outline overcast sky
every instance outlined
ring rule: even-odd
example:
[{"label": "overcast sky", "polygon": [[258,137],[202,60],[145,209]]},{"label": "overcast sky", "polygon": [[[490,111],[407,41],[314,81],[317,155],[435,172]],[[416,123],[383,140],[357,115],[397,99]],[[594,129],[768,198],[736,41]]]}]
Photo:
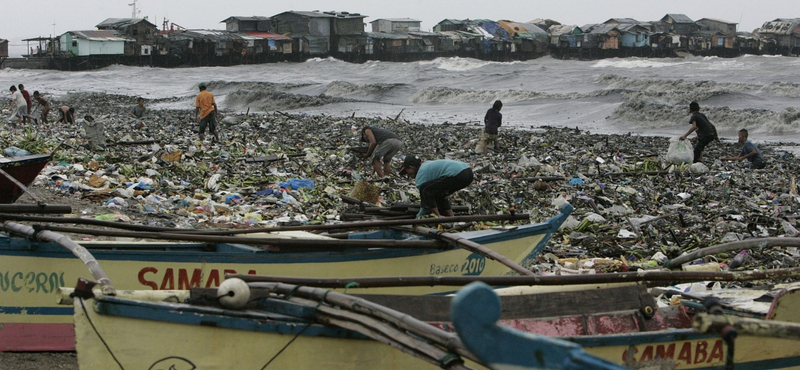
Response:
[{"label": "overcast sky", "polygon": [[[367,16],[366,23],[381,18],[412,18],[421,21],[422,30],[429,30],[442,19],[451,18],[456,19],[477,18],[497,20],[506,19],[514,21],[525,22],[538,18],[549,18],[565,24],[581,25],[602,22],[615,17],[634,18],[641,21],[657,20],[669,13],[685,14],[692,19],[712,18],[739,23],[739,31],[752,31],[764,22],[779,18],[800,18],[800,0],[667,0],[663,1],[643,0],[587,0],[575,1],[553,0],[503,0],[497,1],[455,0],[396,0],[392,1],[372,0],[348,0],[326,1],[312,0],[282,1],[242,0],[136,0],[138,16],[146,17],[160,28],[164,19],[187,28],[225,29],[221,21],[229,16],[271,16],[288,10],[307,11],[315,10],[356,12]],[[42,36],[59,35],[70,30],[90,30],[107,18],[126,18],[132,16],[132,0],[38,0],[30,2],[16,2],[5,0],[6,5],[16,4],[18,11],[5,9],[0,17],[0,38],[8,39],[18,46],[21,39]]]}]

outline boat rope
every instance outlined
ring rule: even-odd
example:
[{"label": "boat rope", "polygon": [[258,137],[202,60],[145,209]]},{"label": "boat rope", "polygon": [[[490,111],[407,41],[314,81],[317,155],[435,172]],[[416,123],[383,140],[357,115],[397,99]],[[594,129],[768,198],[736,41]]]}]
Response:
[{"label": "boat rope", "polygon": [[438,365],[443,369],[448,369],[454,362],[463,364],[464,361],[463,361],[459,355],[452,353],[448,353],[438,360]]},{"label": "boat rope", "polygon": [[289,347],[301,334],[311,326],[311,323],[308,323],[297,333],[293,336],[291,340],[286,343],[261,369],[262,370],[266,369],[269,365]]},{"label": "boat rope", "polygon": [[99,332],[88,313],[85,304],[85,300],[82,298],[78,298],[79,302],[81,303],[81,307],[87,320],[100,341],[101,341],[111,356],[121,369],[123,370],[125,369],[117,358],[114,354],[110,347],[103,337]]}]

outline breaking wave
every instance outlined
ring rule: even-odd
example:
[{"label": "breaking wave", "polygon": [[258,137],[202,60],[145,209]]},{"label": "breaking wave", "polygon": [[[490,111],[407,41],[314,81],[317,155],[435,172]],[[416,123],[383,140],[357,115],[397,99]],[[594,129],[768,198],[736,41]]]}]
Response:
[{"label": "breaking wave", "polygon": [[419,65],[424,67],[426,66],[444,70],[447,71],[458,72],[469,71],[481,68],[487,66],[500,64],[505,65],[511,65],[523,62],[494,62],[468,58],[452,57],[454,58],[438,58],[431,61],[427,61],[419,62]]},{"label": "breaking wave", "polygon": [[326,86],[324,93],[326,95],[336,97],[349,97],[372,98],[380,100],[391,94],[398,89],[408,88],[409,85],[401,83],[381,83],[364,85],[360,85],[344,81],[334,81]]},{"label": "breaking wave", "polygon": [[587,93],[549,93],[534,91],[512,90],[468,90],[436,86],[423,89],[417,92],[411,99],[412,103],[458,104],[472,102],[490,102],[499,99],[505,103],[512,102],[531,101],[548,99],[551,100],[568,100],[611,95],[621,92],[613,89],[603,90],[598,90]]}]

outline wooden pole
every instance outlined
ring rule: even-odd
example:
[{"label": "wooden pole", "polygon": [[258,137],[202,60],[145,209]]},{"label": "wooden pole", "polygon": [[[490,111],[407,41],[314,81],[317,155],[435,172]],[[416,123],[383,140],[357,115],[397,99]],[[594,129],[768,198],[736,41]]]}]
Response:
[{"label": "wooden pole", "polygon": [[434,249],[445,250],[453,248],[443,242],[435,240],[396,240],[374,239],[345,239],[325,238],[303,239],[273,238],[259,238],[178,233],[105,230],[79,228],[44,225],[37,225],[38,229],[80,234],[100,236],[129,237],[147,239],[155,239],[215,243],[230,243],[252,245],[263,245],[277,248],[318,249],[375,248],[408,249]]},{"label": "wooden pole", "polygon": [[530,220],[530,214],[477,215],[465,216],[444,217],[424,219],[383,220],[317,225],[283,226],[276,227],[220,230],[210,230],[180,229],[165,227],[146,226],[119,222],[114,222],[77,218],[30,216],[11,214],[0,214],[0,220],[24,221],[63,224],[79,224],[97,226],[127,230],[178,233],[188,233],[204,235],[227,235],[268,232],[291,231],[313,231],[370,229],[409,225],[435,225],[445,223],[466,222]]},{"label": "wooden pole", "polygon": [[800,238],[781,238],[771,237],[769,238],[757,238],[738,241],[721,244],[701,249],[695,251],[668,261],[663,266],[667,268],[676,268],[683,264],[704,256],[714,254],[731,251],[735,251],[753,248],[761,249],[767,247],[800,247]]},{"label": "wooden pole", "polygon": [[413,229],[416,232],[431,238],[444,241],[485,257],[496,261],[508,267],[514,271],[522,275],[526,275],[530,276],[535,274],[533,272],[521,266],[512,260],[482,245],[454,234],[417,226]]},{"label": "wooden pole", "polygon": [[748,318],[741,318],[724,315],[715,315],[703,313],[699,313],[694,316],[693,326],[694,330],[701,333],[718,333],[725,329],[730,327],[736,330],[737,334],[745,334],[755,336],[800,340],[800,324]]},{"label": "wooden pole", "polygon": [[289,284],[327,288],[344,288],[353,283],[360,288],[425,286],[463,286],[475,281],[481,281],[492,286],[546,286],[592,284],[627,283],[639,282],[672,284],[682,282],[725,281],[747,281],[769,279],[796,278],[800,276],[800,267],[770,270],[723,272],[689,271],[646,271],[581,275],[541,276],[413,276],[391,277],[355,278],[304,278],[281,276],[247,275],[227,275],[227,278],[236,277],[248,282],[283,282]]},{"label": "wooden pole", "polygon": [[71,206],[67,205],[55,205],[39,204],[35,205],[25,204],[0,204],[0,213],[27,213],[50,214],[68,214],[72,212]]}]

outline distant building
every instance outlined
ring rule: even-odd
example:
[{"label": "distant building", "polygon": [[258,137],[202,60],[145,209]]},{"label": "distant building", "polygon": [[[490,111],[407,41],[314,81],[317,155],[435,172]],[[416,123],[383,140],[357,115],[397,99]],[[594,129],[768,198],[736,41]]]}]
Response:
[{"label": "distant building", "polygon": [[669,24],[669,33],[686,36],[690,35],[700,27],[696,24],[693,20],[687,16],[682,14],[666,14],[660,21]]},{"label": "distant building", "polygon": [[464,25],[465,21],[461,20],[453,19],[444,19],[434,26],[433,31],[436,32],[460,31],[462,31],[465,29]]},{"label": "distant building", "polygon": [[770,53],[777,53],[786,55],[791,54],[800,54],[800,18],[786,19],[788,18],[780,18],[772,21],[766,22],[755,33],[762,38],[764,51]]},{"label": "distant building", "polygon": [[695,22],[704,30],[709,30],[718,31],[725,35],[730,36],[735,36],[737,31],[737,23],[720,20],[716,19],[708,18],[703,18]]},{"label": "distant building", "polygon": [[378,19],[370,22],[372,32],[383,32],[387,33],[420,31],[421,21],[408,18],[391,18],[389,19]]},{"label": "distant building", "polygon": [[9,45],[9,41],[5,39],[0,39],[0,58],[7,58],[9,55],[8,47]]},{"label": "distant building", "polygon": [[117,31],[111,30],[88,30],[84,31],[69,31],[59,36],[59,43],[62,51],[75,56],[114,55],[119,56],[132,55],[134,40],[126,37]]},{"label": "distant building", "polygon": [[271,18],[260,16],[231,16],[220,22],[226,24],[226,30],[229,32],[271,32]]},{"label": "distant building", "polygon": [[155,35],[158,31],[158,27],[150,22],[145,18],[109,18],[95,26],[100,30],[112,30],[117,31],[120,35],[134,40],[135,44],[131,45],[132,51],[126,51],[126,55],[151,55],[155,41]]},{"label": "distant building", "polygon": [[331,14],[317,12],[289,11],[272,16],[272,22],[273,32],[291,37],[296,43],[294,52],[311,55],[321,55],[328,54],[331,50],[331,37],[332,19],[336,17]]}]

